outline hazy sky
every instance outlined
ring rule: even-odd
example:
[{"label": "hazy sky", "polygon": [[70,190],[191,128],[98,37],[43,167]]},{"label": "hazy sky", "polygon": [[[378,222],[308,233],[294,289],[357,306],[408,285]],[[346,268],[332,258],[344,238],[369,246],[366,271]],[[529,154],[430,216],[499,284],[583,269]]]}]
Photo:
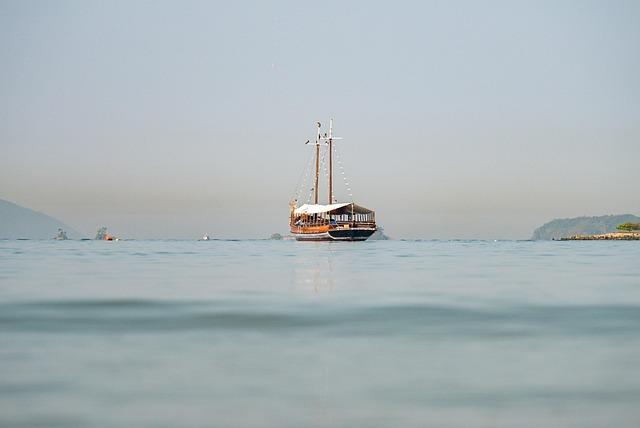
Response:
[{"label": "hazy sky", "polygon": [[314,136],[316,122],[334,118],[343,160],[357,202],[376,210],[378,222],[393,237],[442,238],[529,238],[534,227],[556,217],[640,212],[640,2],[595,1],[469,2],[284,2],[0,1],[0,197],[49,214],[90,235],[103,224],[118,236],[196,238],[206,232],[219,237],[263,237],[288,230],[288,203],[311,149],[302,143]]}]

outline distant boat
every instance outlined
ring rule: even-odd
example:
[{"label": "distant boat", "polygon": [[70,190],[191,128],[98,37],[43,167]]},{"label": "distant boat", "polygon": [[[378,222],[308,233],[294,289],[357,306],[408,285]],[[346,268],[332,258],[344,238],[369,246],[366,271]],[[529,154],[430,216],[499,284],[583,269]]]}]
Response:
[{"label": "distant boat", "polygon": [[107,228],[105,227],[101,227],[97,232],[95,239],[95,240],[118,241],[119,239],[107,233]]},{"label": "distant boat", "polygon": [[[332,136],[332,121],[331,119],[328,134],[321,135],[321,122],[317,123],[318,130],[315,144],[315,183],[312,189],[313,193],[313,204],[304,204],[299,207],[297,199],[293,199],[290,204],[290,231],[297,241],[363,241],[367,239],[377,230],[374,211],[351,202],[339,202],[334,199],[333,184],[333,141],[341,138]],[[327,175],[328,187],[327,197],[329,202],[325,205],[319,204],[319,183],[321,146],[326,146],[328,157]],[[325,160],[325,154],[321,159]]]},{"label": "distant boat", "polygon": [[199,240],[202,241],[206,241],[210,240],[210,238],[208,234],[206,234]]},{"label": "distant boat", "polygon": [[68,238],[66,233],[63,229],[59,228],[58,230],[58,234],[53,238],[56,240],[67,240]]}]

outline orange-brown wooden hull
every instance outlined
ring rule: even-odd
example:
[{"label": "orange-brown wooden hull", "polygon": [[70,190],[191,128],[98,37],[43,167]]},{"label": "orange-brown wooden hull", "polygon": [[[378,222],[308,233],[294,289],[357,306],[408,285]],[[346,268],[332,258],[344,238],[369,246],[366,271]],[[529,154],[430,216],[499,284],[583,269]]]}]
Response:
[{"label": "orange-brown wooden hull", "polygon": [[329,225],[322,225],[318,226],[307,226],[303,227],[293,226],[291,228],[291,232],[297,234],[315,234],[324,233],[329,231],[331,226]]}]

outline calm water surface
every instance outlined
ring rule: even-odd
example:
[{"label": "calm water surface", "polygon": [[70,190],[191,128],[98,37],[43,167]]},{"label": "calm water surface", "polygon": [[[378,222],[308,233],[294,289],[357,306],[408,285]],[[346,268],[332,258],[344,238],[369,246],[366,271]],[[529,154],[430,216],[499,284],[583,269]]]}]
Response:
[{"label": "calm water surface", "polygon": [[142,426],[165,427],[513,427],[640,427],[640,242],[594,242],[374,241],[362,243],[300,243],[284,241],[135,241],[113,242],[75,241],[0,241],[0,426],[87,427]]}]

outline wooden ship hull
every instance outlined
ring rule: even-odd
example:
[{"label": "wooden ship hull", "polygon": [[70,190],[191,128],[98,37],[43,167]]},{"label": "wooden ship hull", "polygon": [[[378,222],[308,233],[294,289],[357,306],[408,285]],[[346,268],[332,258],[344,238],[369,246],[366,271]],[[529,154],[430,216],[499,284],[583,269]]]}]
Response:
[{"label": "wooden ship hull", "polygon": [[311,231],[304,228],[292,228],[291,231],[294,238],[299,241],[365,241],[376,231],[376,227],[367,227],[341,228],[337,227],[331,228],[327,227],[323,230]]}]

